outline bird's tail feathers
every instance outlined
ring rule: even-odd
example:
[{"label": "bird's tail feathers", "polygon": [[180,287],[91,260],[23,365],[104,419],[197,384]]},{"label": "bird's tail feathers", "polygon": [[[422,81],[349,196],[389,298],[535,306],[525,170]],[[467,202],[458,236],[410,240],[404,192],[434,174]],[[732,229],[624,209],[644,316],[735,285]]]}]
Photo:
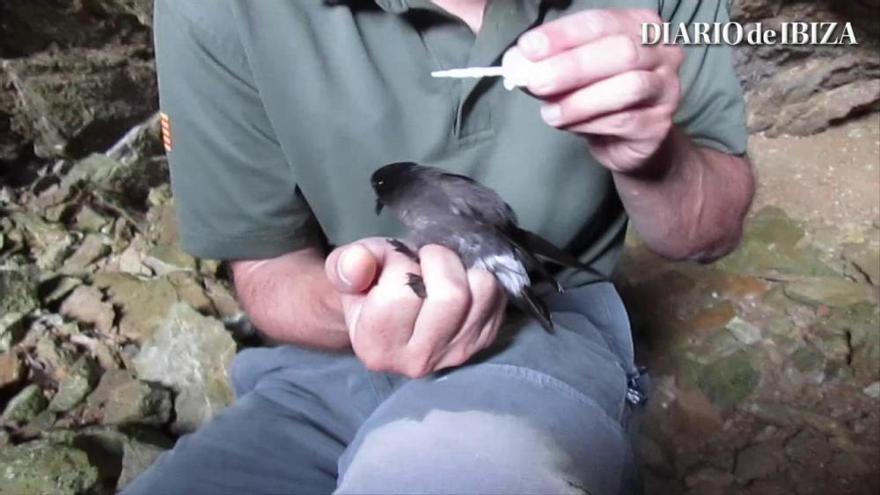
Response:
[{"label": "bird's tail feathers", "polygon": [[549,332],[553,330],[553,324],[549,310],[542,300],[537,297],[528,287],[523,287],[518,295],[513,299],[519,309],[528,315],[538,320],[542,327]]},{"label": "bird's tail feathers", "polygon": [[536,234],[527,230],[518,228],[516,234],[517,239],[513,240],[517,245],[534,254],[535,257],[547,262],[576,269],[599,276],[601,278],[606,278],[592,267],[582,262],[575,257],[558,247],[551,242]]}]

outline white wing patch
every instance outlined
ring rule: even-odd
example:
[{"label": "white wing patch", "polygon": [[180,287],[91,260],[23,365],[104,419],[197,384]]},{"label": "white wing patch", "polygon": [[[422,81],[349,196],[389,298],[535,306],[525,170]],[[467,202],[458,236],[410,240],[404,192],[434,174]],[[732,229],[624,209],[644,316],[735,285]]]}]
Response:
[{"label": "white wing patch", "polygon": [[523,287],[530,285],[530,279],[525,268],[522,263],[513,256],[509,254],[495,255],[479,258],[474,266],[488,271],[494,275],[509,294],[514,295],[519,295]]}]

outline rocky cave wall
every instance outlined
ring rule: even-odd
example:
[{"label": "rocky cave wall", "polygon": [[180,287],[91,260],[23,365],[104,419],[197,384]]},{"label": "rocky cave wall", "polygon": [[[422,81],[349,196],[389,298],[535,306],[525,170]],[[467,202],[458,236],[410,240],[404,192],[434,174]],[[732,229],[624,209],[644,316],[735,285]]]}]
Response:
[{"label": "rocky cave wall", "polygon": [[[111,493],[141,471],[182,432],[190,431],[232,400],[225,370],[237,346],[252,344],[253,333],[218,262],[194,259],[179,249],[165,161],[158,136],[157,96],[150,31],[151,0],[0,0],[0,411],[0,466],[5,466],[0,493]],[[619,283],[638,331],[650,319],[649,357],[654,354],[658,390],[642,441],[650,493],[853,494],[879,486],[875,402],[880,399],[880,342],[876,301],[880,264],[876,243],[850,244],[828,265],[799,222],[773,206],[754,213],[741,250],[715,267],[670,266],[629,245]],[[880,0],[833,1],[734,0],[733,19],[753,25],[808,20],[854,20],[860,47],[742,46],[735,49],[736,67],[748,97],[750,130],[769,136],[809,136],[876,110],[880,101]]]}]

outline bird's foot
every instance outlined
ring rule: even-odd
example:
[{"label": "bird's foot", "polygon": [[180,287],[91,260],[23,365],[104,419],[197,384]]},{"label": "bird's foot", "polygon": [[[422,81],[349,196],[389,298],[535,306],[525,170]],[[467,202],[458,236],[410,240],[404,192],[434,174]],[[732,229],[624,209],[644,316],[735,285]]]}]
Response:
[{"label": "bird's foot", "polygon": [[417,296],[423,299],[427,298],[426,290],[423,278],[419,275],[412,273],[407,273],[407,281],[406,285],[410,287]]},{"label": "bird's foot", "polygon": [[419,256],[406,244],[398,239],[389,238],[385,240],[393,247],[395,251],[405,255],[406,256],[416,263],[420,263]]}]

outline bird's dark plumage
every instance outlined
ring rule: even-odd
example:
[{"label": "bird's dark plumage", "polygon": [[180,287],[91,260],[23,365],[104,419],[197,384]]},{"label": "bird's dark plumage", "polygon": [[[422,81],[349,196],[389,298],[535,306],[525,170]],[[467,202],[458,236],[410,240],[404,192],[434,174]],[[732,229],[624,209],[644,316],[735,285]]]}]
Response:
[{"label": "bird's dark plumage", "polygon": [[[548,330],[553,327],[549,311],[531,289],[530,271],[555,284],[558,291],[563,290],[540,261],[587,270],[591,269],[540,236],[520,228],[514,211],[495,191],[467,177],[411,162],[400,162],[387,165],[375,171],[371,178],[371,184],[377,196],[376,209],[377,214],[387,207],[409,230],[412,242],[416,248],[429,244],[443,245],[459,254],[465,266],[482,268],[492,273],[518,307],[538,320]],[[394,241],[396,249],[417,259],[404,243]],[[413,280],[410,276],[409,285],[415,289]]]}]

